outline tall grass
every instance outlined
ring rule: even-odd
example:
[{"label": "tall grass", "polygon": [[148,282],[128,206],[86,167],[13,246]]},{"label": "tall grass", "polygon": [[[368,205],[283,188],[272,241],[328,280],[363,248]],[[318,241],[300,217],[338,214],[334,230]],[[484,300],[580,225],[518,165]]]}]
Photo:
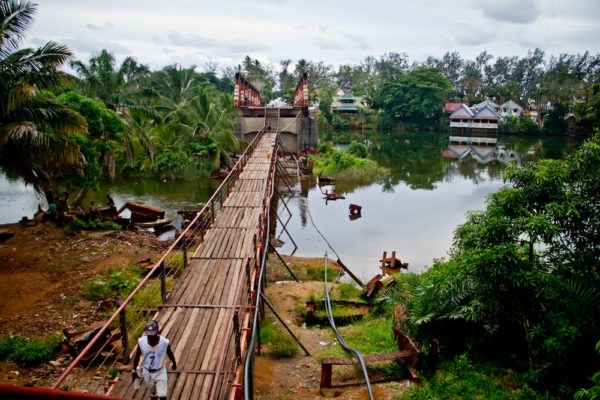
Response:
[{"label": "tall grass", "polygon": [[448,360],[442,363],[440,371],[430,379],[425,381],[422,387],[415,387],[399,396],[395,397],[396,400],[464,399],[516,400],[550,400],[551,397],[537,393],[526,385],[518,382],[514,374],[509,371],[502,371],[483,364],[472,364],[464,353],[452,360]]},{"label": "tall grass", "polygon": [[288,332],[280,328],[278,321],[271,317],[264,319],[261,325],[260,332],[261,343],[265,344],[265,349],[268,355],[273,358],[289,358],[295,356],[298,350],[298,345]]}]

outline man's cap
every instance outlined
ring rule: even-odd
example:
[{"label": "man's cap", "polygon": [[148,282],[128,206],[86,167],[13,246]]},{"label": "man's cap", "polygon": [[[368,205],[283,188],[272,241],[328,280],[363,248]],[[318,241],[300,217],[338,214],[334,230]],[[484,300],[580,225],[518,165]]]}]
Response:
[{"label": "man's cap", "polygon": [[154,320],[150,320],[146,325],[144,330],[146,335],[149,336],[157,335],[158,333],[158,322]]}]

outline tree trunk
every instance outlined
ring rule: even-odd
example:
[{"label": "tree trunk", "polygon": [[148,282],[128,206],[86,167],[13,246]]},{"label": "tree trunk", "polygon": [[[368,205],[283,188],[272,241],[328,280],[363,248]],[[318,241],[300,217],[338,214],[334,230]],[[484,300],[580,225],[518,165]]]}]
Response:
[{"label": "tree trunk", "polygon": [[74,200],[72,205],[74,206],[72,207],[80,207],[83,200],[86,196],[88,192],[88,188],[82,188]]},{"label": "tree trunk", "polygon": [[105,153],[104,157],[106,172],[107,176],[109,180],[114,180],[116,175],[116,162],[114,158],[114,154],[112,153]]},{"label": "tree trunk", "polygon": [[524,329],[525,333],[525,337],[527,345],[528,366],[530,371],[534,370],[533,369],[533,363],[531,345],[531,339],[529,333],[529,321],[527,316],[523,314],[522,318],[522,322]]}]

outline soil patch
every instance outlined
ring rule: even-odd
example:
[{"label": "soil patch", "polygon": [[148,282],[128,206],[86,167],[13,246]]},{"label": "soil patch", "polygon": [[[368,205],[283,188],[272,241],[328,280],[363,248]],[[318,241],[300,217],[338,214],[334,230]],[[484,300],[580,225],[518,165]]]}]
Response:
[{"label": "soil patch", "polygon": [[[59,334],[64,328],[71,332],[80,330],[94,322],[104,319],[98,313],[98,305],[84,299],[84,283],[96,275],[106,273],[109,269],[122,268],[141,261],[156,260],[166,249],[169,243],[161,242],[151,233],[132,231],[102,231],[74,233],[47,222],[30,227],[24,227],[19,224],[1,225],[0,229],[8,229],[16,234],[0,246],[0,336],[12,334],[41,339],[50,334]],[[45,385],[51,383],[61,369],[69,362],[68,358],[60,356],[54,364],[32,369],[21,368],[13,363],[0,363],[0,383]]]}]

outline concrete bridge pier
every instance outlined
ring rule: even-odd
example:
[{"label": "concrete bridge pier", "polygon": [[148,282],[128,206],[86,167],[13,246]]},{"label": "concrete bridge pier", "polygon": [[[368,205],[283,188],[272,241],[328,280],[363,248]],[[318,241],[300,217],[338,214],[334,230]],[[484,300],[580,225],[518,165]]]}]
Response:
[{"label": "concrete bridge pier", "polygon": [[[296,107],[279,108],[279,124],[278,129],[281,133],[281,137],[286,150],[293,153],[301,152],[305,147],[309,146],[316,147],[318,142],[317,122],[315,118],[312,118],[304,114],[303,110]],[[265,115],[266,111],[271,109],[261,107],[249,108],[242,109],[243,116],[239,121],[236,130],[236,136],[241,139],[247,142],[251,142],[258,132],[264,127]]]}]

